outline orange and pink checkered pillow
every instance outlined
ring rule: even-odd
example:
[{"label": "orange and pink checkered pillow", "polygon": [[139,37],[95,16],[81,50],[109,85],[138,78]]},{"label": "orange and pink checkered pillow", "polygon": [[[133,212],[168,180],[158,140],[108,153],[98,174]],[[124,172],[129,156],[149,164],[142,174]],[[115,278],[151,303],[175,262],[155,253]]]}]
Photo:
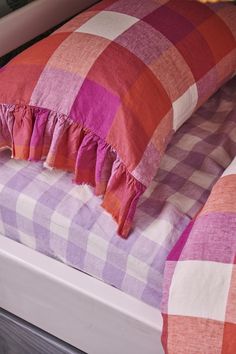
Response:
[{"label": "orange and pink checkered pillow", "polygon": [[47,166],[74,172],[76,183],[86,183],[95,187],[95,193],[104,196],[103,206],[117,220],[119,234],[125,238],[129,234],[138,200],[156,173],[162,156],[172,135],[196,109],[228,79],[232,76],[236,69],[236,7],[229,4],[206,5],[188,0],[104,0],[80,15],[74,18],[50,36],[30,48],[12,60],[0,73],[0,148],[11,148],[13,158],[35,160],[44,159]]}]

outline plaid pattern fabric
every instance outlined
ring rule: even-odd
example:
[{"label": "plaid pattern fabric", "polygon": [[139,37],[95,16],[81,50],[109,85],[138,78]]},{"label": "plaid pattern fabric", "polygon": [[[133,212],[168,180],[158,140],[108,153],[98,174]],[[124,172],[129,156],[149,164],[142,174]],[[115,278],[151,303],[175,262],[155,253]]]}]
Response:
[{"label": "plaid pattern fabric", "polygon": [[126,240],[116,237],[116,224],[100,206],[98,198],[94,197],[90,187],[68,183],[72,176],[65,172],[42,169],[42,163],[32,163],[10,159],[7,151],[0,154],[0,233],[89,274],[106,282],[154,306],[159,307],[162,294],[162,281],[166,257],[190,221],[206,202],[212,186],[230,163],[236,151],[236,118],[229,114],[236,100],[236,80],[232,80],[226,85],[180,128],[173,139],[162,161],[160,169],[153,182],[141,197],[135,218],[135,227],[130,238]]},{"label": "plaid pattern fabric", "polygon": [[86,183],[95,187],[95,194],[104,195],[103,205],[113,216],[119,225],[118,233],[124,237],[128,235],[139,198],[155,175],[161,159],[172,134],[226,79],[230,78],[236,68],[236,43],[235,39],[236,25],[235,20],[236,8],[231,4],[208,5],[186,0],[105,0],[73,19],[53,34],[16,57],[1,71],[0,78],[0,147],[10,147],[15,158],[37,160],[45,158],[47,166],[75,172],[75,182]]},{"label": "plaid pattern fabric", "polygon": [[164,313],[164,328],[162,338],[166,353],[190,354],[197,353],[220,354],[234,354],[236,350],[236,197],[235,193],[236,187],[236,157],[214,187],[206,204],[196,220],[190,224],[168,258],[165,272]]}]

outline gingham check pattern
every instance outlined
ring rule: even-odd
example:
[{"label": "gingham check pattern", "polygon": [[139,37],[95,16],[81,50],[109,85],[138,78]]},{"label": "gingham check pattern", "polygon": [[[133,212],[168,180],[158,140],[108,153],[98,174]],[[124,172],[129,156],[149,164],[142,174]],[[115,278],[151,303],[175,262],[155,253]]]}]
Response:
[{"label": "gingham check pattern", "polygon": [[99,201],[93,194],[89,187],[70,184],[71,175],[66,172],[42,170],[42,163],[31,163],[9,159],[9,154],[5,152],[0,153],[0,232],[5,235],[43,253],[61,260],[67,264],[92,275],[154,306],[159,307],[162,291],[162,283],[165,260],[170,251],[191,219],[205,203],[213,185],[231,161],[236,151],[236,118],[229,114],[236,99],[236,79],[226,85],[211,99],[177,132],[164,157],[159,171],[151,185],[141,198],[135,220],[135,227],[130,238],[126,240],[116,237],[116,224],[99,205]]},{"label": "gingham check pattern", "polygon": [[[162,306],[164,323],[162,338],[166,354],[195,354],[199,353],[214,354],[236,354],[236,192],[236,157],[213,188],[208,200],[194,222],[187,228],[168,257],[165,269],[163,299]],[[236,120],[236,106],[233,114]]]},{"label": "gingham check pattern", "polygon": [[47,38],[31,47],[12,60],[0,73],[0,147],[11,147],[13,157],[28,160],[39,160],[45,157],[47,166],[75,172],[75,181],[80,184],[86,183],[95,187],[95,194],[104,196],[102,205],[114,218],[118,223],[118,233],[124,237],[128,236],[138,201],[140,196],[149,185],[160,165],[161,158],[172,135],[208,97],[212,95],[236,70],[236,7],[229,3],[203,5],[197,1],[181,0],[104,0],[73,19]]}]

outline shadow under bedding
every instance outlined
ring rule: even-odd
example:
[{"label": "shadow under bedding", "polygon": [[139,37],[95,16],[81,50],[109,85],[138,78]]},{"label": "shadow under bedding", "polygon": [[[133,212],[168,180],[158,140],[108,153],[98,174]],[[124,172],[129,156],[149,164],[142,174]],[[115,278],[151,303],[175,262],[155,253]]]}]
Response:
[{"label": "shadow under bedding", "polygon": [[162,161],[161,167],[152,183],[141,198],[135,217],[134,228],[129,238],[125,240],[116,236],[116,224],[108,214],[100,206],[101,200],[93,195],[93,190],[87,186],[79,186],[71,183],[73,176],[66,172],[44,169],[43,162],[35,163],[10,159],[10,151],[1,151],[0,156],[0,233],[25,245],[98,278],[154,306],[159,308],[162,292],[162,283],[164,266],[166,258],[188,223],[199,211],[206,201],[214,184],[236,155],[236,79],[234,78],[223,87],[179,129],[172,140]]}]

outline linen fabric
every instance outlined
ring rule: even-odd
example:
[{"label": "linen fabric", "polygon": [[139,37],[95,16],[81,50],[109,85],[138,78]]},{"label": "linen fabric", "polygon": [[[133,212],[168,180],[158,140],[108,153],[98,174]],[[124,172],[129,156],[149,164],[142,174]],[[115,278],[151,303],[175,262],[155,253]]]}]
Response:
[{"label": "linen fabric", "polygon": [[34,161],[45,159],[45,166],[75,172],[74,182],[81,184],[85,183],[95,187],[95,194],[104,196],[102,205],[118,222],[118,233],[125,238],[129,234],[137,204],[140,197],[154,177],[159,166],[161,158],[172,135],[194,111],[228,79],[232,76],[236,69],[236,7],[230,4],[205,5],[200,3],[184,0],[104,0],[73,19],[50,36],[33,46],[15,58],[0,71],[0,149],[11,148],[13,158]]},{"label": "linen fabric", "polygon": [[169,255],[165,271],[164,286],[164,296],[162,306],[164,323],[162,339],[166,353],[186,353],[233,354],[236,350],[236,220],[236,199],[235,195],[236,185],[236,157],[214,187],[206,204],[195,221],[191,223]]},{"label": "linen fabric", "polygon": [[162,295],[162,287],[164,267],[167,256],[189,223],[196,215],[205,203],[214,184],[232,160],[236,151],[236,117],[231,114],[236,101],[236,81],[234,78],[220,90],[181,127],[172,140],[163,158],[158,172],[151,184],[140,199],[134,221],[135,227],[130,238],[125,240],[116,236],[116,224],[99,204],[99,199],[93,195],[91,188],[87,186],[80,186],[70,183],[71,174],[62,171],[43,169],[42,162],[35,163],[9,159],[9,152],[3,152],[0,156],[0,234],[10,238],[98,278],[151,305],[159,308]]}]

